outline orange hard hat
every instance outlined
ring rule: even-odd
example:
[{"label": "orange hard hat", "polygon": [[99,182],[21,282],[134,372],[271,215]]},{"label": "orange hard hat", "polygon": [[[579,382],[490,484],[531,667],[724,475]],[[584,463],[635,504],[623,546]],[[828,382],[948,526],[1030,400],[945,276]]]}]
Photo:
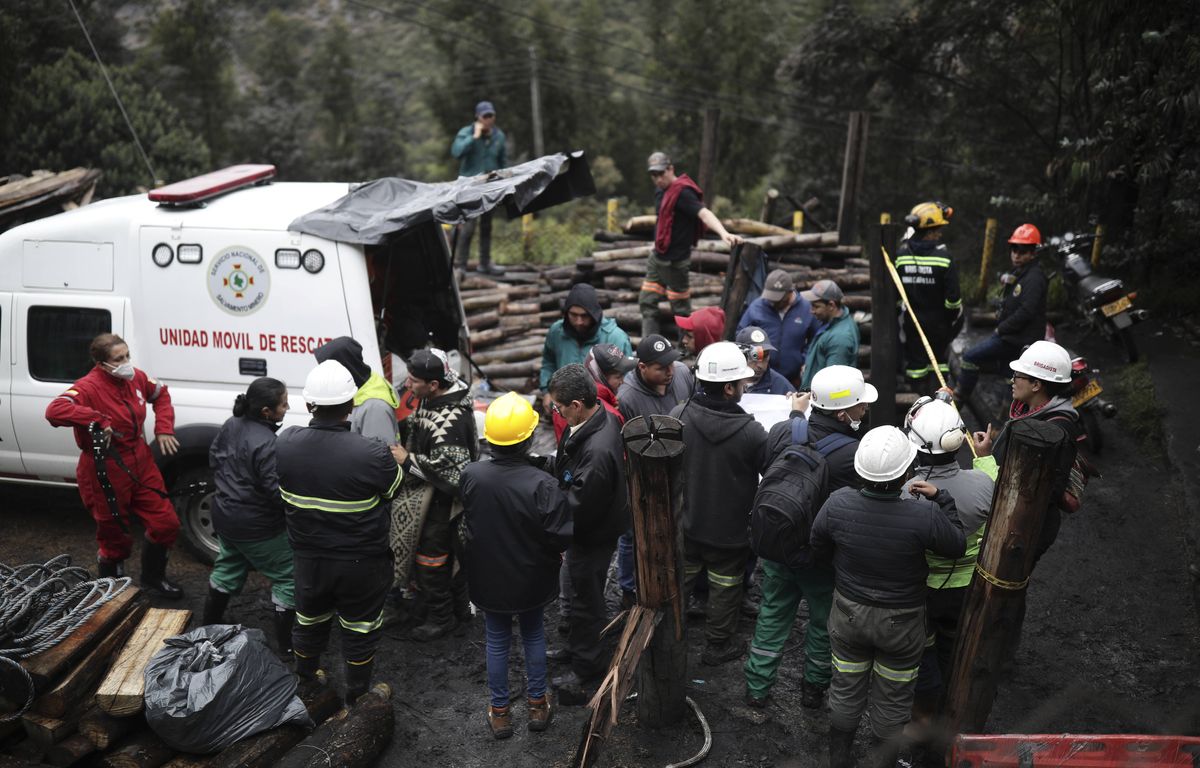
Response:
[{"label": "orange hard hat", "polygon": [[1025,223],[1016,228],[1007,242],[1011,244],[1028,245],[1040,246],[1043,242],[1039,231],[1033,224]]}]

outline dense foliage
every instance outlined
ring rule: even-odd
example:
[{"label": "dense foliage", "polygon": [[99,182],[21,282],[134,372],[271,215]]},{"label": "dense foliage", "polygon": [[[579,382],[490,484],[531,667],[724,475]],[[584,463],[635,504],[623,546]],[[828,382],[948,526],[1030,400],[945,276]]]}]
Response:
[{"label": "dense foliage", "polygon": [[[873,221],[882,210],[900,215],[920,199],[941,198],[957,209],[950,243],[962,253],[977,251],[984,218],[999,217],[1002,232],[1028,219],[1050,232],[1107,225],[1110,261],[1147,272],[1160,263],[1195,273],[1200,199],[1200,19],[1191,0],[1133,3],[1116,0],[930,0],[793,3],[771,0],[732,4],[715,0],[336,0],[181,0],[174,2],[75,0],[161,181],[229,162],[274,162],[288,179],[354,179],[393,174],[425,179],[449,178],[457,168],[447,151],[452,134],[472,119],[472,104],[485,97],[496,103],[514,162],[534,155],[530,84],[535,70],[540,88],[545,151],[582,147],[592,156],[601,192],[646,206],[652,193],[642,166],[650,149],[666,149],[682,170],[696,174],[703,110],[720,109],[719,164],[713,191],[726,211],[755,215],[768,185],[795,199],[820,198],[819,219],[834,220],[840,184],[848,112],[861,109],[870,115],[862,222]],[[0,172],[89,164],[105,170],[102,193],[115,194],[152,183],[68,4],[6,0],[0,14]]]}]

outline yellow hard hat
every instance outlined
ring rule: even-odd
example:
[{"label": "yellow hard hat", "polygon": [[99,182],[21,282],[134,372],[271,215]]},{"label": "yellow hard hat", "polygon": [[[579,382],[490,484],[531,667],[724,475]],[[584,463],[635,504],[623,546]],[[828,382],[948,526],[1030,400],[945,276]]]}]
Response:
[{"label": "yellow hard hat", "polygon": [[916,205],[905,219],[906,223],[917,229],[924,229],[943,226],[947,225],[953,213],[953,209],[939,202],[924,202]]},{"label": "yellow hard hat", "polygon": [[491,403],[487,409],[485,417],[485,438],[491,444],[501,446],[515,445],[527,439],[533,434],[538,422],[538,417],[528,400],[515,392],[508,392]]}]

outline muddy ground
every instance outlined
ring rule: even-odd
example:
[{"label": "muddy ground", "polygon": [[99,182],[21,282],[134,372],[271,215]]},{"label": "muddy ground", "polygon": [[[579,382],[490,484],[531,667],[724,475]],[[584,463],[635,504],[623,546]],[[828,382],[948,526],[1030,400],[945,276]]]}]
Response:
[{"label": "muddy ground", "polygon": [[[1165,733],[1200,734],[1200,646],[1189,564],[1195,561],[1196,496],[1197,422],[1194,389],[1200,370],[1200,342],[1149,326],[1138,335],[1156,378],[1155,390],[1169,410],[1170,453],[1175,465],[1135,444],[1113,420],[1103,422],[1107,444],[1100,462],[1105,478],[1092,482],[1082,512],[1065,520],[1058,542],[1042,560],[1029,591],[1028,615],[1013,677],[1000,690],[988,728],[990,732]],[[524,712],[517,711],[515,736],[507,742],[493,742],[484,721],[486,698],[482,621],[477,619],[451,637],[432,644],[414,643],[390,632],[382,646],[376,677],[393,685],[398,729],[380,765],[505,766],[512,768],[568,765],[587,714],[581,707],[559,709],[549,732],[527,733]],[[799,707],[802,636],[799,621],[770,706],[763,712],[744,706],[741,660],[716,668],[700,666],[701,628],[689,630],[689,695],[698,703],[713,732],[713,745],[706,766],[818,766],[823,759],[827,716]],[[94,562],[90,523],[73,492],[0,485],[0,563],[42,561],[65,551],[81,563]],[[659,732],[638,727],[632,705],[626,705],[599,766],[660,766],[685,759],[698,751],[703,737],[695,720]],[[228,618],[266,629],[270,608],[264,582],[254,577],[245,594],[232,602]],[[208,569],[182,551],[173,558],[172,571],[187,589],[186,607],[201,610]],[[1112,376],[1122,364],[1117,350],[1094,338],[1081,341],[1068,330],[1059,334]],[[523,692],[519,651],[515,649],[512,670],[514,697]],[[548,635],[556,645],[557,606],[549,607],[547,618]],[[747,642],[753,621],[743,620],[738,633]],[[865,722],[858,745],[865,744]]]}]

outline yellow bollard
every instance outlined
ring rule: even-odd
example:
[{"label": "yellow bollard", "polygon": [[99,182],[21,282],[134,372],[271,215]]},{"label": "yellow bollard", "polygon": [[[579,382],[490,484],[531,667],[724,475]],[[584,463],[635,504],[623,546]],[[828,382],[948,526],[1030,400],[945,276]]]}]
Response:
[{"label": "yellow bollard", "polygon": [[522,216],[521,221],[522,245],[523,254],[526,259],[530,257],[532,249],[533,240],[534,216],[531,212]]},{"label": "yellow bollard", "polygon": [[803,228],[804,216],[804,211],[798,210],[793,212],[792,227],[793,232],[800,234]]},{"label": "yellow bollard", "polygon": [[985,236],[979,279],[978,300],[982,303],[986,297],[987,286],[997,233],[998,223],[994,217],[986,219]]},{"label": "yellow bollard", "polygon": [[606,231],[611,232],[615,232],[619,231],[618,220],[619,202],[618,198],[608,198],[606,208]]},{"label": "yellow bollard", "polygon": [[880,214],[879,223],[882,225],[886,224],[890,224],[892,220],[891,214],[888,212],[884,212]]},{"label": "yellow bollard", "polygon": [[1105,226],[1099,223],[1096,228],[1091,258],[1091,265],[1096,268],[1099,263],[1103,239],[1105,232]]}]

